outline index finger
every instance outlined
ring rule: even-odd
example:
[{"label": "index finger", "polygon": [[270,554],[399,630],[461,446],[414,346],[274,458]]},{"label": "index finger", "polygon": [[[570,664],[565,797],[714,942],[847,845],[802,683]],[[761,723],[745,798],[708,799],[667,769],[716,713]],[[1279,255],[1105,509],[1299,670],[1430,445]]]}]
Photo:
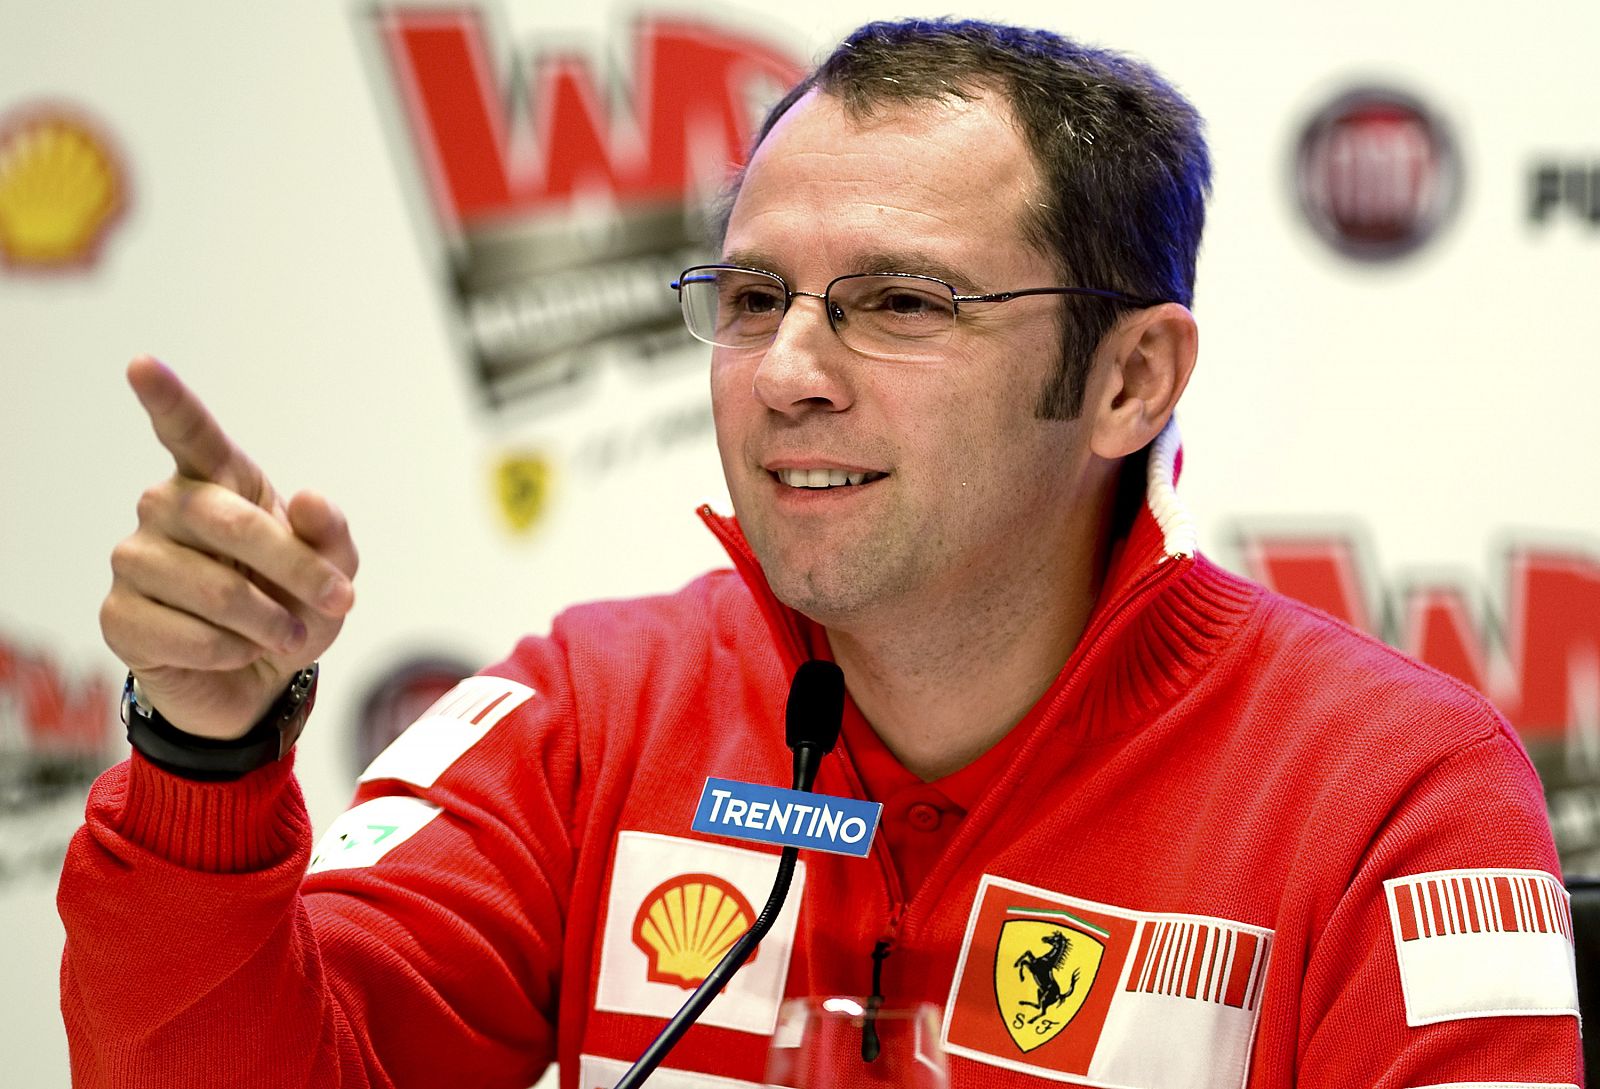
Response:
[{"label": "index finger", "polygon": [[179,474],[190,479],[219,483],[254,501],[261,501],[264,480],[254,463],[231,441],[203,403],[169,368],[150,356],[141,356],[130,362],[126,377],[148,416],[159,441],[173,457]]}]

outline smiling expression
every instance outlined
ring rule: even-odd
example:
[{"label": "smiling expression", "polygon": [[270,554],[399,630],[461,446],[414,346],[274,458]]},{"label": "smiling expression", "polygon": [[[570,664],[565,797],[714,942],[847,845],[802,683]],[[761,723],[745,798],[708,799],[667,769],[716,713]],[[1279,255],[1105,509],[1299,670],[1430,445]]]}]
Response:
[{"label": "smiling expression", "polygon": [[[820,300],[799,296],[766,349],[713,349],[712,391],[719,447],[734,509],[778,598],[826,625],[847,627],[869,616],[912,618],[938,609],[984,610],[1025,584],[1046,595],[1064,551],[1083,538],[1082,487],[1089,456],[1082,422],[1039,419],[1034,409],[1061,356],[1060,301],[1047,297],[963,308],[957,328],[937,361],[887,362],[854,353],[831,331]],[[938,276],[966,294],[1059,284],[1062,274],[1051,259],[1024,241],[1022,223],[1039,187],[1037,169],[1009,113],[991,98],[887,107],[869,118],[851,119],[836,100],[814,90],[790,109],[754,154],[728,221],[723,261],[776,272],[795,290],[817,292],[841,273],[896,271]]]}]

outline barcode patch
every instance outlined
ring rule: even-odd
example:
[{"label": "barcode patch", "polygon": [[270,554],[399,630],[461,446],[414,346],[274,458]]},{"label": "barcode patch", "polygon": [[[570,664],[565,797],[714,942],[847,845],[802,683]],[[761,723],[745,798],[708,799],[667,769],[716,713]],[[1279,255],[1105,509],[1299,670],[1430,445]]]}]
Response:
[{"label": "barcode patch", "polygon": [[1465,1018],[1517,1015],[1578,1015],[1570,896],[1557,878],[1541,871],[1453,870],[1412,875],[1384,882],[1408,1024],[1415,1026]]},{"label": "barcode patch", "polygon": [[1255,1010],[1266,959],[1267,941],[1255,934],[1199,922],[1170,920],[1145,924],[1125,989],[1130,992],[1169,995]]},{"label": "barcode patch", "polygon": [[1510,875],[1478,871],[1395,883],[1389,888],[1403,941],[1454,934],[1493,932],[1557,933],[1570,940],[1573,936],[1568,894],[1550,874]]}]

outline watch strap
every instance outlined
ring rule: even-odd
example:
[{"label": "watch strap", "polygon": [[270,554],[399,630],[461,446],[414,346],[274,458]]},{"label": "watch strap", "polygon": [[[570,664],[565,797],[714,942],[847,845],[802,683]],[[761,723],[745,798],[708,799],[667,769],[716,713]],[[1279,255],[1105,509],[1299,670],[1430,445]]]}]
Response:
[{"label": "watch strap", "polygon": [[193,735],[171,724],[154,708],[144,704],[131,670],[124,686],[123,708],[128,740],[146,759],[169,772],[190,780],[212,782],[235,780],[286,755],[300,735],[314,703],[319,667],[316,663],[294,674],[286,690],[247,733],[236,739],[222,740]]}]

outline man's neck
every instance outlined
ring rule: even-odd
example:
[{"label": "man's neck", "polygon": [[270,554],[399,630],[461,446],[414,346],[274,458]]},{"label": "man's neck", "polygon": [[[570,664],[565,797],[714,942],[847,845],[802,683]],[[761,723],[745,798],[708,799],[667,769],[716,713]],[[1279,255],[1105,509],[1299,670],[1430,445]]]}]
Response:
[{"label": "man's neck", "polygon": [[1081,539],[1040,560],[1040,571],[1002,573],[978,600],[943,598],[934,606],[924,602],[878,613],[869,623],[827,628],[832,655],[844,671],[853,701],[888,748],[906,768],[927,782],[961,769],[998,743],[1051,687],[1083,634],[1103,578],[1108,550],[1109,518],[1087,520]]}]

